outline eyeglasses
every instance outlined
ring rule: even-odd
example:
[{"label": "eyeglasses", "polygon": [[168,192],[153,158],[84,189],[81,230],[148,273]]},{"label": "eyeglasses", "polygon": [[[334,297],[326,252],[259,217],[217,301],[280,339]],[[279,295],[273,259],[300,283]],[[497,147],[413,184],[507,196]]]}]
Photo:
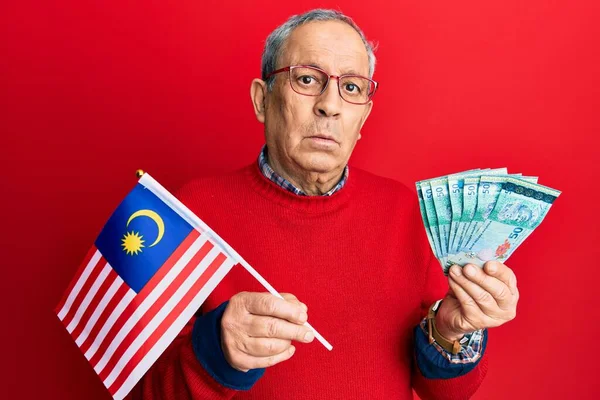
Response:
[{"label": "eyeglasses", "polygon": [[378,83],[368,78],[359,75],[347,74],[339,76],[331,75],[319,68],[310,66],[299,65],[297,66],[290,66],[276,70],[266,76],[265,80],[281,72],[289,72],[289,79],[292,90],[299,94],[309,96],[320,96],[327,88],[331,77],[336,78],[338,82],[338,91],[342,99],[349,103],[360,105],[367,104],[373,96],[378,86]]}]

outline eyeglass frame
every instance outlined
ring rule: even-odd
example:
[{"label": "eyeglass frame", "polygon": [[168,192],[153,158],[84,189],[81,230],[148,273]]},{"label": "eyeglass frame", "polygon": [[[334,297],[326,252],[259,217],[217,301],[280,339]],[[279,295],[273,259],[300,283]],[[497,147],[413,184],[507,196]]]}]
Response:
[{"label": "eyeglass frame", "polygon": [[[336,78],[337,80],[338,93],[343,100],[351,104],[358,105],[364,105],[369,103],[377,90],[379,86],[379,83],[371,79],[361,75],[355,74],[331,75],[322,69],[314,66],[304,65],[292,65],[274,71],[270,73],[265,77],[265,81],[277,74],[283,72],[289,72],[288,75],[290,86],[294,92],[304,96],[317,97],[323,94],[328,87],[331,78]],[[312,95],[298,92],[292,85],[291,76],[291,71],[295,68],[307,68],[321,72],[327,76],[327,81],[320,93]],[[374,88],[368,96],[368,100],[366,102],[358,103],[349,101],[345,99],[341,92],[340,84],[340,80],[347,77],[357,77],[368,80],[373,84]]]}]

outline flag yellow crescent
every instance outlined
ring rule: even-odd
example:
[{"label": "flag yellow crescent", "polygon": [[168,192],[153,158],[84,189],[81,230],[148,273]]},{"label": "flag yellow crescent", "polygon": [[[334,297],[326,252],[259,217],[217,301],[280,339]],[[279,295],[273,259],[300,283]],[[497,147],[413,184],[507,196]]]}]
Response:
[{"label": "flag yellow crescent", "polygon": [[155,212],[147,209],[143,209],[135,212],[129,218],[127,222],[127,227],[131,221],[137,217],[144,216],[148,217],[153,220],[156,224],[158,228],[158,233],[157,237],[153,243],[148,247],[152,247],[158,243],[162,239],[164,232],[164,223],[161,217]]}]

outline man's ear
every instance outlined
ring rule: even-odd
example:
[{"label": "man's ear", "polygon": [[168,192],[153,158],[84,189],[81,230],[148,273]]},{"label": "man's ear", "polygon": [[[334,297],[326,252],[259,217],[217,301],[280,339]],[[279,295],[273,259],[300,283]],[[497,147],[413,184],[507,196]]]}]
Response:
[{"label": "man's ear", "polygon": [[251,98],[253,105],[256,117],[259,122],[264,123],[265,121],[265,106],[267,89],[266,84],[263,80],[257,78],[252,81],[251,88]]}]

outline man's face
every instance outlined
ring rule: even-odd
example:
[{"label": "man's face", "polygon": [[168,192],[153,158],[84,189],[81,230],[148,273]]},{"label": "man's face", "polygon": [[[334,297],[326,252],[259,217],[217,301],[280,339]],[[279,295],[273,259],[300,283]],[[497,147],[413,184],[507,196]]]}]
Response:
[{"label": "man's face", "polygon": [[[341,98],[338,91],[337,79],[331,79],[325,92],[315,97],[301,95],[293,91],[290,85],[288,72],[284,72],[276,75],[273,91],[267,95],[265,103],[265,131],[270,160],[281,165],[286,171],[299,171],[305,173],[337,173],[345,166],[360,135],[360,130],[368,115],[372,106],[371,102],[365,105],[350,104]],[[356,74],[368,77],[369,71],[367,51],[358,33],[349,25],[336,21],[310,22],[295,29],[288,39],[278,61],[278,68],[294,65],[306,65],[319,67],[331,75]]]}]

